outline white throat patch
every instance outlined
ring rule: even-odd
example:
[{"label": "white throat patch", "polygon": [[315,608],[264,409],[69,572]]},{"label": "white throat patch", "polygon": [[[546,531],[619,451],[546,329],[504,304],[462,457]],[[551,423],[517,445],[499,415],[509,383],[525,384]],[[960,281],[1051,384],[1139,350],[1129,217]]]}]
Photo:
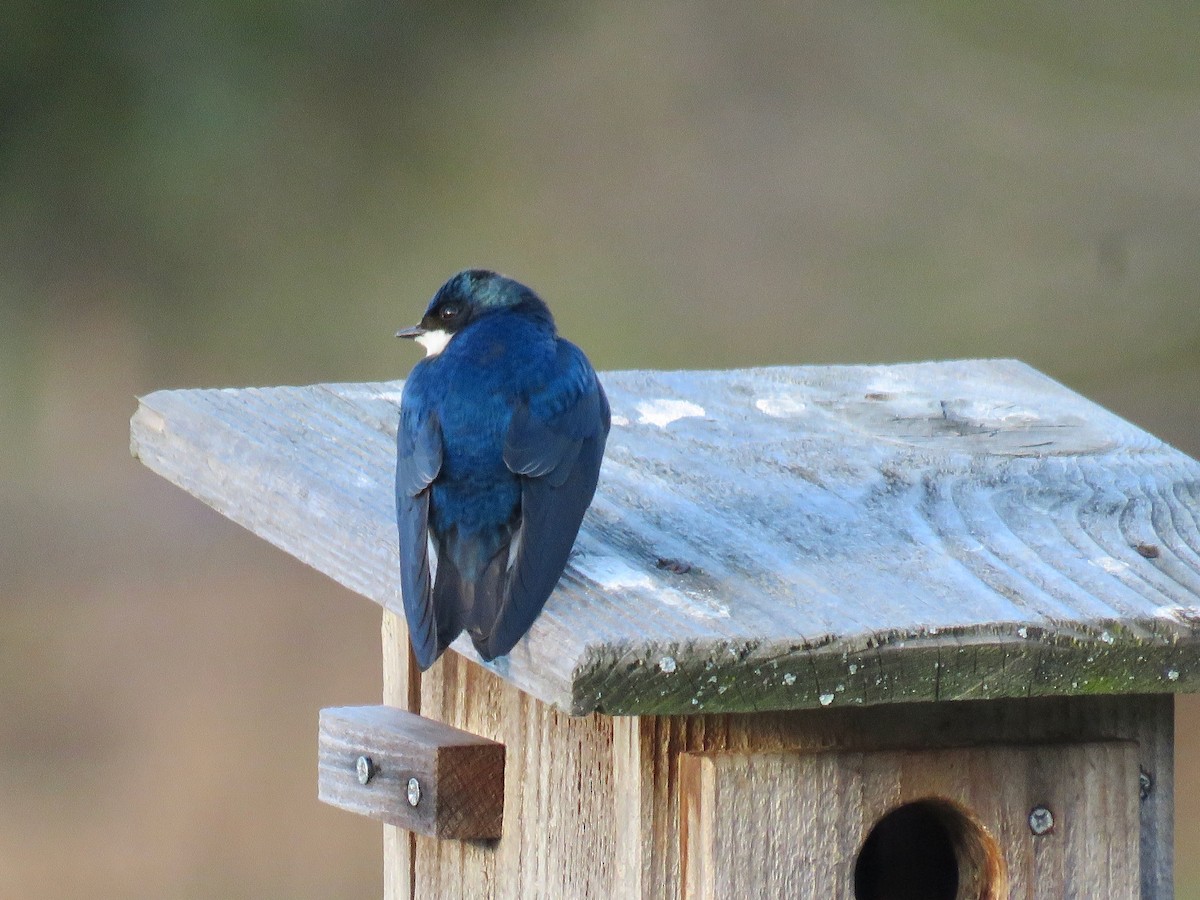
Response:
[{"label": "white throat patch", "polygon": [[452,337],[450,332],[442,330],[431,330],[420,335],[415,338],[416,342],[420,344],[425,348],[427,358],[435,356],[442,352]]}]

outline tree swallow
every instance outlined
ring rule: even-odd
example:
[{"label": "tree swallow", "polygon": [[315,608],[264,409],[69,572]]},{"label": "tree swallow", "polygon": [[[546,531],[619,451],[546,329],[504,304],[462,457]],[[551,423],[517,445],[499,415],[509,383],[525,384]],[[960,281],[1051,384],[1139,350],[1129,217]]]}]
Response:
[{"label": "tree swallow", "polygon": [[485,661],[507,654],[532,625],[560,577],[596,487],[610,420],[609,404],[594,369],[580,348],[558,336],[550,310],[532,289],[489,270],[470,270],[457,273],[435,293],[419,325],[397,331],[397,336],[417,340],[428,354],[413,369],[403,388],[397,442],[396,497],[401,569],[401,588],[412,648],[421,669],[426,670],[464,629]]}]

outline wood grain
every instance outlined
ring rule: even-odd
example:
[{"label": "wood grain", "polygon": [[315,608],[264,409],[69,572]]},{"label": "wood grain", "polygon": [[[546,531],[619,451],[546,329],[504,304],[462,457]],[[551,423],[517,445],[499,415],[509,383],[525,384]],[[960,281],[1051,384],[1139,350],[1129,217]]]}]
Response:
[{"label": "wood grain", "polygon": [[451,900],[491,897],[536,898],[611,898],[614,894],[615,790],[612,773],[612,718],[596,715],[573,718],[525,694],[487,670],[459,656],[449,654],[422,676],[421,701],[423,713],[506,744],[505,835],[496,842],[447,842],[416,838],[416,880],[418,896]]},{"label": "wood grain", "polygon": [[[1074,744],[1009,745],[941,750],[856,752],[684,754],[683,762],[683,875],[685,900],[718,900],[731,897],[815,897],[855,900],[855,866],[869,834],[887,814],[911,803],[947,805],[961,827],[945,830],[957,850],[970,839],[992,845],[995,865],[964,865],[972,856],[981,861],[986,854],[958,853],[960,865],[941,866],[958,874],[957,900],[1044,900],[1077,897],[1135,900],[1140,896],[1137,746],[1129,741]],[[1029,811],[1040,804],[1052,812],[1055,824],[1049,833],[1035,837],[1028,824]],[[937,897],[931,889],[916,890],[917,884],[888,881],[886,897]],[[906,849],[915,854],[929,853],[927,846]]]},{"label": "wood grain", "polygon": [[[434,720],[387,706],[330,708],[321,711],[318,770],[319,799],[334,806],[376,818],[392,825],[440,839],[475,839],[500,837],[502,827],[505,754],[503,745]],[[360,759],[368,761],[371,773],[365,782],[355,769]],[[410,793],[415,778],[418,794]]]},{"label": "wood grain", "polygon": [[[622,372],[603,375],[615,418],[599,486],[567,571],[526,640],[488,667],[526,692],[573,714],[722,712],[943,700],[1195,690],[1200,679],[1200,464],[1020,363],[1000,360],[881,366],[800,367],[716,372]],[[400,610],[393,501],[394,434],[401,383],[263,389],[163,391],[143,397],[132,422],[132,451],[148,466],[266,539],[390,610]],[[455,649],[474,658],[465,639]]]},{"label": "wood grain", "polygon": [[[412,653],[403,616],[385,609],[382,616],[381,635],[383,662],[383,704],[419,714],[420,673]],[[384,823],[384,900],[412,900],[416,897],[415,880],[415,833],[406,829]]]},{"label": "wood grain", "polygon": [[570,717],[526,695],[485,668],[451,654],[425,674],[421,688],[423,713],[506,744],[505,834],[499,841],[458,843],[416,837],[415,897],[628,898],[676,900],[682,896],[685,771],[688,754],[706,755],[803,752],[808,754],[933,751],[1002,745],[1049,747],[1071,743],[1118,743],[1136,746],[1136,764],[1152,776],[1155,787],[1138,807],[1135,827],[1143,900],[1168,900],[1172,895],[1172,781],[1173,701],[1169,695],[1022,699],[715,715],[624,717]]},{"label": "wood grain", "polygon": [[[686,779],[695,777],[685,762],[693,755],[803,752],[808,754],[955,750],[1003,745],[1029,747],[1113,742],[1135,746],[1137,767],[1151,776],[1155,788],[1138,804],[1136,826],[1142,900],[1169,900],[1173,895],[1173,700],[1170,696],[1041,698],[821,710],[804,710],[741,714],[657,717],[622,717],[614,719],[616,807],[625,814],[618,820],[618,867],[636,867],[637,876],[626,895],[644,900],[677,900],[685,868],[679,849],[688,843],[681,811],[688,808]],[[1002,781],[992,785],[998,795],[1004,790]]]}]

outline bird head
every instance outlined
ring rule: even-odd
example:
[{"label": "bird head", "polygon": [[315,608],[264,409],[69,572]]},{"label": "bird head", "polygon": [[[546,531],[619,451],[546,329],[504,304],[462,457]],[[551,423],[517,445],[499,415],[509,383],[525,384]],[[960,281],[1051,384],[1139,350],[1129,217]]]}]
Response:
[{"label": "bird head", "polygon": [[482,317],[502,312],[522,314],[543,320],[552,326],[553,320],[548,308],[532,289],[516,281],[489,270],[471,269],[457,273],[441,286],[431,300],[419,325],[398,330],[395,336],[414,339],[425,348],[427,356],[432,357],[441,352],[455,335]]}]

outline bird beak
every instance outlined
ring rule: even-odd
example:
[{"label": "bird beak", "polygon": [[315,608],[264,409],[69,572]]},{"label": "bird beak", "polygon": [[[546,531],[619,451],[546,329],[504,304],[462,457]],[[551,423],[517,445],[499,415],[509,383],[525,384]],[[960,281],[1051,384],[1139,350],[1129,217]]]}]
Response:
[{"label": "bird beak", "polygon": [[398,330],[395,335],[398,338],[415,339],[426,333],[426,329],[419,325]]}]

